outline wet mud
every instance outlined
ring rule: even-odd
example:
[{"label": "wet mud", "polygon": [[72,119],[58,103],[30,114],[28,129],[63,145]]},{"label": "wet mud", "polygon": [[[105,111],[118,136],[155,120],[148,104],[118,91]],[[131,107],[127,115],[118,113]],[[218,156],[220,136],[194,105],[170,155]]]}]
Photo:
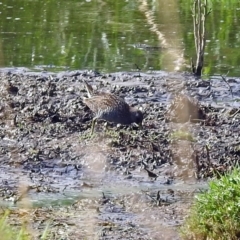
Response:
[{"label": "wet mud", "polygon": [[[206,80],[198,79],[184,73],[149,72],[101,74],[93,71],[75,71],[55,73],[47,72],[32,72],[27,69],[8,68],[0,70],[0,120],[0,162],[0,199],[3,210],[7,207],[11,209],[10,219],[17,226],[23,218],[28,224],[37,240],[44,228],[49,224],[49,239],[180,239],[178,229],[186,217],[194,195],[206,187],[207,180],[215,175],[224,173],[239,163],[240,153],[240,122],[239,105],[240,79],[232,78],[212,77]],[[143,130],[135,126],[123,126],[98,120],[93,136],[91,133],[91,122],[93,115],[89,108],[82,103],[87,94],[83,84],[83,79],[100,91],[111,92],[125,99],[127,103],[140,109],[144,112]]]}]

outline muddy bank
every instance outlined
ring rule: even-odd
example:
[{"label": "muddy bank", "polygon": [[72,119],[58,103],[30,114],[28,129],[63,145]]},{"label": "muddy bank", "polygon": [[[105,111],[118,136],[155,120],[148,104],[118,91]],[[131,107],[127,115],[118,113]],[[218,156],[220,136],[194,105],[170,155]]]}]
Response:
[{"label": "muddy bank", "polygon": [[[196,79],[189,75],[158,72],[146,74],[142,73],[124,73],[102,74],[95,72],[79,71],[55,73],[46,72],[42,73],[31,72],[26,69],[3,69],[0,73],[1,80],[0,91],[0,116],[1,120],[0,131],[0,154],[1,202],[3,206],[8,205],[28,208],[26,215],[37,235],[51,219],[51,239],[79,239],[95,237],[99,239],[180,239],[177,230],[187,213],[192,197],[198,189],[206,186],[205,181],[216,172],[223,173],[239,162],[239,124],[240,120],[239,107],[239,78],[230,78],[225,81],[217,77],[206,80]],[[124,98],[131,105],[140,108],[145,114],[142,131],[134,126],[117,126],[110,123],[107,130],[103,122],[98,121],[94,135],[90,136],[92,113],[81,101],[87,94],[82,83],[83,79],[102,91],[112,92]],[[20,214],[16,209],[11,214]]]}]

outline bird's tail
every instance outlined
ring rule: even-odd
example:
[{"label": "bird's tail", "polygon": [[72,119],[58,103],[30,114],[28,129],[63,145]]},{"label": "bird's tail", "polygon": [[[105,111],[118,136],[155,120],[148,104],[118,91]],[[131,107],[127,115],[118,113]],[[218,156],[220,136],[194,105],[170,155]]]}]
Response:
[{"label": "bird's tail", "polygon": [[83,81],[83,82],[87,91],[88,95],[88,98],[91,98],[94,92],[94,91],[91,85],[89,84],[84,80]]}]

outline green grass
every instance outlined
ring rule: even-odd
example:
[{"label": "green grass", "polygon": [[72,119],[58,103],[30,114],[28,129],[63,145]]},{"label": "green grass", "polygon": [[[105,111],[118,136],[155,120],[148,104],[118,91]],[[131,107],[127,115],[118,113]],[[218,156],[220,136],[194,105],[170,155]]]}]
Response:
[{"label": "green grass", "polygon": [[[23,223],[20,227],[17,227],[10,225],[8,218],[10,217],[10,212],[8,209],[0,218],[0,239],[5,240],[30,240],[34,238],[27,228],[27,223]],[[47,226],[44,231],[40,239],[43,240],[47,239],[48,233],[48,227],[50,226]]]},{"label": "green grass", "polygon": [[170,139],[175,140],[185,140],[193,142],[195,141],[192,134],[186,131],[178,130],[173,132],[170,135]]},{"label": "green grass", "polygon": [[9,211],[6,211],[4,215],[0,218],[0,233],[1,239],[8,240],[29,240],[30,238],[28,234],[24,225],[19,229],[18,230],[15,228],[9,225],[8,221]]},{"label": "green grass", "polygon": [[209,183],[209,190],[196,196],[196,199],[191,209],[190,214],[185,223],[181,228],[181,232],[183,239],[195,239],[200,240],[204,239],[221,240],[234,240],[240,239],[240,168],[236,168],[230,173],[223,176],[219,179],[213,180]]}]

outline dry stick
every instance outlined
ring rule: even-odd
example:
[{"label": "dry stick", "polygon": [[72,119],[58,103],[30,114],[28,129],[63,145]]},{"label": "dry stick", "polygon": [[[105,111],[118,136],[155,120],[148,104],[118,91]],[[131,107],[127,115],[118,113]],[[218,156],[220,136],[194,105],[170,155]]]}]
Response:
[{"label": "dry stick", "polygon": [[237,115],[240,111],[240,109],[239,109],[232,115],[230,116],[233,117]]},{"label": "dry stick", "polygon": [[209,163],[210,164],[211,164],[210,157],[209,148],[206,144],[205,146],[207,154],[207,159]]},{"label": "dry stick", "polygon": [[205,0],[204,4],[201,4],[201,0],[194,0],[194,2],[192,10],[193,16],[194,36],[197,59],[196,62],[196,66],[194,66],[193,61],[191,62],[192,68],[192,72],[198,75],[199,75],[199,70],[202,70],[204,57],[204,53],[206,40],[205,36],[206,34],[205,29],[205,25],[206,17],[210,14],[211,10],[207,11],[209,10],[207,8],[208,4],[207,0]]},{"label": "dry stick", "polygon": [[[228,86],[231,93],[233,99],[233,94],[232,89],[230,85],[227,81],[225,77],[222,75],[220,75],[222,79]],[[240,112],[240,109],[236,111],[231,117],[233,117]],[[229,74],[227,72],[227,74],[225,76]]]},{"label": "dry stick", "polygon": [[202,33],[201,36],[201,43],[200,58],[199,56],[201,63],[201,69],[203,66],[204,57],[205,43],[206,40],[205,35],[205,26],[206,14],[207,0],[205,1],[205,5],[203,7],[202,22],[201,20],[202,25],[201,32]]},{"label": "dry stick", "polygon": [[198,20],[199,24],[198,29],[198,37],[197,35],[198,40],[198,44],[197,49],[198,49],[197,54],[197,60],[196,65],[198,70],[200,64],[201,68],[202,70],[203,60],[203,51],[202,53],[205,44],[203,40],[204,38],[203,33],[204,35],[203,27],[204,29],[204,23],[205,19],[204,18],[204,14],[202,14],[201,0],[198,0]]},{"label": "dry stick", "polygon": [[199,159],[198,152],[195,148],[193,143],[190,143],[190,145],[192,148],[193,152],[191,156],[196,165],[197,172],[196,170],[195,175],[195,176],[198,180],[200,172],[200,163]]},{"label": "dry stick", "polygon": [[193,23],[194,27],[194,36],[196,51],[196,55],[197,53],[197,45],[196,30],[196,25],[197,27],[196,19],[195,14],[196,16],[196,2],[197,0],[194,1],[194,6],[192,10],[193,12],[193,21],[194,25]]},{"label": "dry stick", "polygon": [[206,16],[207,6],[207,0],[205,2],[205,4],[203,8],[203,19],[202,24],[203,22],[202,31],[202,39],[203,37],[202,42],[202,44],[201,49],[203,53],[205,49],[205,40],[206,42],[205,35],[205,24],[206,18],[207,14]]},{"label": "dry stick", "polygon": [[[193,23],[194,31],[194,39],[195,43],[196,53],[197,55],[197,46],[196,48],[197,44],[196,31],[196,24],[197,26],[196,21],[196,16],[195,18],[196,12],[196,1],[198,0],[194,0],[194,4],[192,10]],[[195,67],[192,57],[191,60],[192,72],[195,73]]]},{"label": "dry stick", "polygon": [[[200,1],[202,0],[198,0],[198,10],[197,8],[198,12],[198,17],[197,15],[198,19],[198,26],[197,31],[198,29],[197,36],[198,43],[197,50],[198,50],[197,53],[197,63],[198,61],[199,52],[202,50],[200,49],[201,43],[201,6]],[[197,65],[198,67],[198,64]]]},{"label": "dry stick", "polygon": [[[200,1],[198,0],[194,0],[193,13],[193,18],[194,34],[195,46],[197,58],[196,64],[195,67],[192,60],[192,69],[194,74],[195,74],[198,66],[199,60],[198,62],[199,57],[198,59],[200,48],[200,25],[201,21],[200,6]],[[197,8],[197,4],[198,2],[198,6]]]},{"label": "dry stick", "polygon": [[219,76],[221,76],[223,81],[229,86],[229,89],[231,93],[233,99],[233,94],[232,89],[228,82],[227,83],[226,78],[221,75]]},{"label": "dry stick", "polygon": [[204,53],[206,40],[205,36],[206,36],[205,28],[205,24],[206,18],[211,12],[212,11],[211,9],[209,10],[207,9],[208,5],[208,4],[207,0],[205,0],[205,3],[203,9],[203,19],[202,24],[203,22],[202,31],[202,49],[201,47],[202,54]]},{"label": "dry stick", "polygon": [[200,163],[198,153],[197,151],[193,152],[195,153],[195,161],[197,169],[197,173],[195,173],[196,177],[199,178],[200,172]]}]

